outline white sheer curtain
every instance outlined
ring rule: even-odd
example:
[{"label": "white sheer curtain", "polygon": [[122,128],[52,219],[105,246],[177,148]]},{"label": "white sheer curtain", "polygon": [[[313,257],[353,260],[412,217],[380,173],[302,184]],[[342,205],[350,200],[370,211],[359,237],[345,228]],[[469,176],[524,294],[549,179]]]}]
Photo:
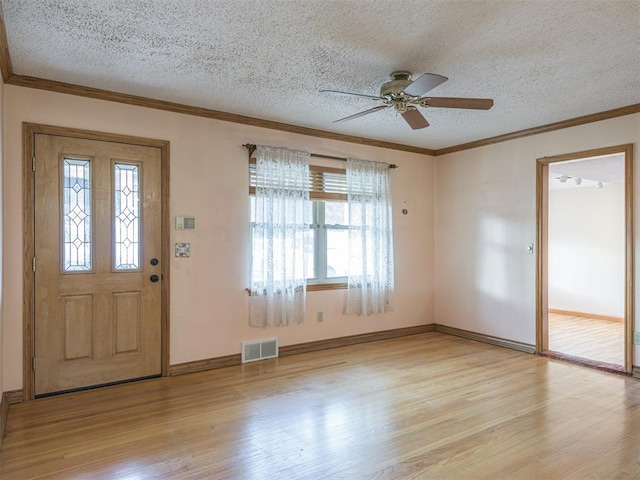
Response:
[{"label": "white sheer curtain", "polygon": [[305,317],[306,285],[305,271],[304,236],[309,227],[307,215],[309,198],[309,153],[279,147],[257,146],[256,173],[256,188],[253,223],[250,313],[250,325],[260,327],[291,324],[303,322]]},{"label": "white sheer curtain", "polygon": [[347,159],[348,206],[349,212],[349,248],[348,285],[346,313],[374,314],[393,310],[394,278],[392,222],[389,164],[355,159]]}]

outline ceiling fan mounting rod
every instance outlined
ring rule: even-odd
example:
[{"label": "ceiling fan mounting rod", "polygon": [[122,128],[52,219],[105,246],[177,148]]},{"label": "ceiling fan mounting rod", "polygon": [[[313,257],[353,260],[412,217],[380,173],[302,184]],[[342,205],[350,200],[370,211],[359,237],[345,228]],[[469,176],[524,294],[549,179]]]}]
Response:
[{"label": "ceiling fan mounting rod", "polygon": [[407,71],[394,71],[390,76],[391,80],[385,83],[381,87],[380,92],[380,96],[384,97],[388,95],[401,95],[405,89],[407,87],[413,83],[412,78],[412,73]]}]

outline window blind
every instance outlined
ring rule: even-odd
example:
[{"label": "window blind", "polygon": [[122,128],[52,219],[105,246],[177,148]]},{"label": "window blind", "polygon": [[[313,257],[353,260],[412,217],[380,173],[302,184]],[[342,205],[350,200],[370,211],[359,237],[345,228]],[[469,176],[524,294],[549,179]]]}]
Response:
[{"label": "window blind", "polygon": [[[309,195],[311,200],[347,200],[347,185],[346,170],[337,168],[316,166],[309,166],[310,171],[308,183]],[[256,158],[249,158],[249,194],[254,196],[256,184]]]}]

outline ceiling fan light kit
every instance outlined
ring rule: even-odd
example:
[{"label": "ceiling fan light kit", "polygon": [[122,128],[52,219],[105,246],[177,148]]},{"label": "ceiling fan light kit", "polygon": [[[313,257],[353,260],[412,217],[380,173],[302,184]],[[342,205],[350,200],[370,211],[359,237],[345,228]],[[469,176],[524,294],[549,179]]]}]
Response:
[{"label": "ceiling fan light kit", "polygon": [[402,116],[412,129],[420,129],[428,127],[429,123],[415,106],[430,108],[453,108],[487,110],[493,106],[493,99],[442,97],[423,97],[428,92],[449,79],[437,74],[426,73],[412,81],[412,72],[403,70],[393,72],[390,76],[390,80],[381,86],[379,96],[368,95],[329,90],[320,90],[324,94],[372,99],[383,102],[383,104],[355,114],[334,121],[334,123],[351,120],[391,107]]}]

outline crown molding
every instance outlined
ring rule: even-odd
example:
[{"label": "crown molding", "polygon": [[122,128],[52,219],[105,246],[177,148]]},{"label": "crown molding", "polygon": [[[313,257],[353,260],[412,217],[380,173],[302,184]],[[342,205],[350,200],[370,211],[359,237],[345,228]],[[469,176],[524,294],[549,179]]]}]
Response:
[{"label": "crown molding", "polygon": [[472,142],[435,150],[434,155],[439,156],[503,142],[549,132],[609,119],[636,113],[640,113],[640,104],[634,104],[628,106],[565,120],[545,125],[535,127]]}]

